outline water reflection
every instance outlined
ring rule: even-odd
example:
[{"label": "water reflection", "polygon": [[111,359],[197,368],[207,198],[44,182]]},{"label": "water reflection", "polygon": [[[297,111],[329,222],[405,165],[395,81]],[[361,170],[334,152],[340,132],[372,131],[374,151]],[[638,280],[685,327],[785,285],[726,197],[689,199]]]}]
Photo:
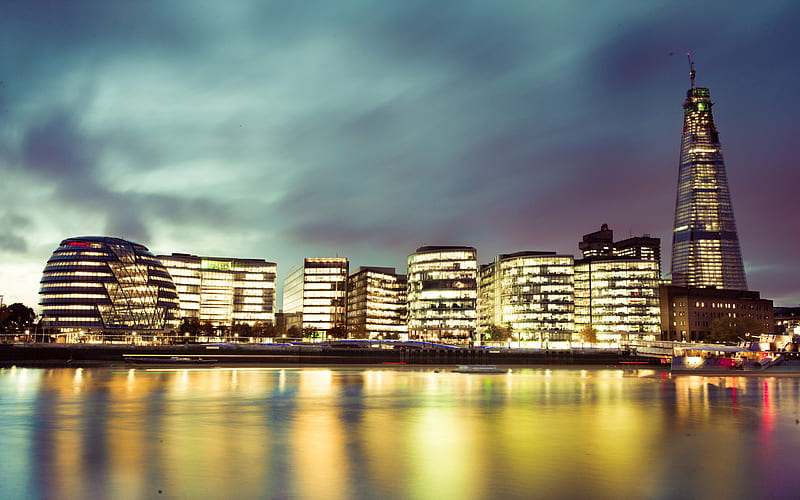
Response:
[{"label": "water reflection", "polygon": [[671,377],[662,371],[602,369],[515,369],[508,375],[466,375],[431,369],[324,368],[131,370],[125,369],[13,369],[0,370],[0,423],[4,432],[0,456],[0,498],[460,498],[585,498],[784,497],[800,485],[800,479],[785,473],[800,449],[800,377]]}]

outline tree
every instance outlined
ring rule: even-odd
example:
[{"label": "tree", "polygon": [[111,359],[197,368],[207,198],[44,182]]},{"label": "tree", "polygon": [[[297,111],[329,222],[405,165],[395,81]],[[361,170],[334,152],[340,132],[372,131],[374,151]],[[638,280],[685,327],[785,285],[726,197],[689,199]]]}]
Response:
[{"label": "tree", "polygon": [[0,309],[0,332],[7,334],[21,334],[28,330],[33,330],[34,322],[36,316],[32,308],[28,307],[21,303],[15,303],[8,306],[3,305]]},{"label": "tree", "polygon": [[252,335],[259,338],[268,337],[273,337],[277,334],[275,326],[271,323],[267,323],[259,321],[256,321],[252,327]]},{"label": "tree", "polygon": [[337,325],[328,330],[328,338],[347,338],[347,333],[345,328],[341,326]]},{"label": "tree", "polygon": [[253,336],[253,327],[246,323],[239,323],[232,326],[232,331],[237,338],[241,339],[245,339]]},{"label": "tree", "polygon": [[578,337],[581,342],[592,344],[597,343],[597,330],[590,325],[585,325],[578,333]]},{"label": "tree", "polygon": [[496,341],[503,341],[507,340],[511,337],[511,333],[508,328],[495,325],[491,324],[487,329],[486,333],[485,331],[486,340]]},{"label": "tree", "polygon": [[179,335],[186,341],[192,341],[196,339],[200,332],[201,324],[197,318],[184,318],[179,326],[178,331]]},{"label": "tree", "polygon": [[728,342],[737,342],[744,339],[747,335],[757,335],[764,332],[764,327],[759,321],[752,317],[742,317],[722,316],[715,319],[710,322],[710,333],[706,340],[723,343]]},{"label": "tree", "polygon": [[199,331],[203,336],[208,337],[213,337],[215,334],[215,327],[208,321],[203,321],[200,325]]}]

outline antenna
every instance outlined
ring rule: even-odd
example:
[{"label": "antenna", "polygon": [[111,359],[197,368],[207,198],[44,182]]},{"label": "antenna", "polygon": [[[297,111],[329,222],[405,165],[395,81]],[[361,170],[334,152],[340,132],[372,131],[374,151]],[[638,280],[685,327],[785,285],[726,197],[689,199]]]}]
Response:
[{"label": "antenna", "polygon": [[694,86],[695,77],[696,73],[694,68],[694,64],[691,58],[691,53],[687,52],[687,56],[689,64],[690,71],[689,76],[690,74],[690,81],[691,87],[693,90]]}]

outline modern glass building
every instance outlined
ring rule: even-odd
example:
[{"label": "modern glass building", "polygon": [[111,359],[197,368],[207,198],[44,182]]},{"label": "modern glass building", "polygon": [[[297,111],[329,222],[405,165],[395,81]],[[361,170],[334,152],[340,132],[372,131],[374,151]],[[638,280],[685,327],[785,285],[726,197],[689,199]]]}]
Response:
[{"label": "modern glass building", "polygon": [[312,329],[318,332],[329,332],[336,327],[344,331],[346,316],[346,289],[349,264],[346,258],[334,257],[332,258],[305,258],[303,265],[293,270],[284,280],[283,301],[283,312],[287,318],[296,318],[300,316],[292,313],[302,313],[302,324],[286,324],[288,329],[296,325],[302,329]]},{"label": "modern glass building", "polygon": [[747,287],[736,226],[719,137],[714,123],[709,88],[694,87],[694,70],[690,73],[692,84],[684,104],[684,122],[681,146],[678,185],[673,235],[671,274],[673,285],[695,287],[708,286],[745,291]]},{"label": "modern glass building", "polygon": [[433,341],[467,342],[474,339],[477,320],[477,253],[474,247],[458,246],[425,246],[418,249],[408,257],[408,280],[409,338]]},{"label": "modern glass building", "polygon": [[632,259],[620,257],[614,257],[606,259],[584,259],[575,263],[574,286],[575,300],[574,315],[576,333],[589,326],[596,330],[599,342],[616,342],[626,337],[630,340],[655,340],[661,333],[659,294],[659,274],[657,262],[650,260]]},{"label": "modern glass building", "polygon": [[574,273],[575,331],[579,333],[586,327],[595,328],[599,342],[617,342],[625,338],[630,339],[655,340],[660,333],[660,308],[659,295],[660,273],[660,239],[645,235],[614,242],[613,231],[607,224],[603,224],[600,230],[583,236],[579,246],[584,258],[575,262]]},{"label": "modern glass building", "polygon": [[236,324],[247,324],[252,326],[257,323],[274,324],[275,287],[277,268],[277,264],[261,259],[248,259],[213,257],[204,257],[180,253],[156,256],[164,265],[174,280],[180,301],[180,319],[191,318],[217,326],[230,326]]},{"label": "modern glass building", "polygon": [[360,267],[348,276],[347,289],[347,321],[348,337],[356,338],[406,339],[408,334],[407,309],[406,276],[397,274],[395,268],[379,267]]},{"label": "modern glass building", "polygon": [[478,323],[479,332],[484,334],[491,326],[510,327],[514,336],[521,341],[532,341],[542,343],[557,341],[570,341],[574,330],[573,269],[574,257],[570,255],[558,255],[554,252],[539,252],[525,251],[512,254],[504,254],[497,257],[493,263],[481,266],[480,277],[480,293],[478,303],[479,318]]},{"label": "modern glass building", "polygon": [[104,237],[77,237],[63,240],[47,262],[41,281],[40,302],[42,309],[42,326],[46,330],[62,333],[97,335],[114,338],[140,334],[162,333],[177,326],[178,299],[175,286],[169,274],[160,261],[153,256],[145,246],[118,238]]}]

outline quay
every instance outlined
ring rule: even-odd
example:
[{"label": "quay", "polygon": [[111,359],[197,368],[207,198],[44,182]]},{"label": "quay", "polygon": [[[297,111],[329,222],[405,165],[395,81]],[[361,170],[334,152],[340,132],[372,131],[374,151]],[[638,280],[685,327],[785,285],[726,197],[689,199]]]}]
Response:
[{"label": "quay", "polygon": [[295,364],[326,365],[350,364],[447,365],[471,364],[482,365],[647,365],[666,366],[662,357],[641,355],[630,349],[575,348],[571,349],[543,349],[468,347],[458,347],[420,342],[397,342],[377,344],[368,342],[333,341],[320,343],[272,344],[195,344],[173,345],[19,343],[15,344],[0,344],[0,366],[79,366],[124,363],[127,357],[146,357],[167,359],[174,357],[216,360],[218,364],[233,365],[272,365]]}]

